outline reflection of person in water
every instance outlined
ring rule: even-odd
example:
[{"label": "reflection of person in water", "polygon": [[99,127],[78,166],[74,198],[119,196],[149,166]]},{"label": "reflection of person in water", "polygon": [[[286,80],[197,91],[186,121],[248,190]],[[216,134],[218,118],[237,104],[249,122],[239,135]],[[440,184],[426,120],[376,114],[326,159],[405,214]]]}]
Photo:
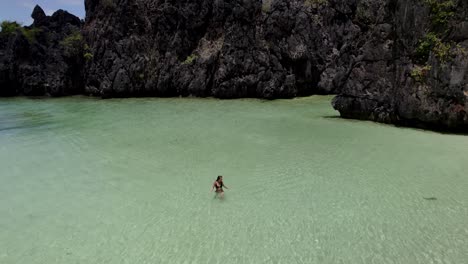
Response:
[{"label": "reflection of person in water", "polygon": [[213,184],[212,186],[211,193],[215,188],[216,196],[219,196],[219,198],[223,198],[224,196],[224,192],[223,187],[227,189],[229,189],[223,182],[223,176],[218,176],[216,180]]}]

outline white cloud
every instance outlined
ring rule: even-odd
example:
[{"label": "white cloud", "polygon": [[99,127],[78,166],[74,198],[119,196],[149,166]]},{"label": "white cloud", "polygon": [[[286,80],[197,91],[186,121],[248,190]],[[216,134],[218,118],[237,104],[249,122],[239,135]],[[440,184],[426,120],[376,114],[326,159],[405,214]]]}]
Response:
[{"label": "white cloud", "polygon": [[24,25],[28,25],[28,26],[33,24],[34,20],[32,18],[28,18],[25,22]]},{"label": "white cloud", "polygon": [[23,1],[19,3],[21,6],[29,9],[35,9],[33,8],[37,5],[34,2],[30,1]]},{"label": "white cloud", "polygon": [[50,16],[57,10],[49,9],[44,9],[44,11],[46,14],[46,15]]},{"label": "white cloud", "polygon": [[59,3],[67,5],[71,5],[80,6],[84,5],[84,0],[58,0],[58,4]]}]

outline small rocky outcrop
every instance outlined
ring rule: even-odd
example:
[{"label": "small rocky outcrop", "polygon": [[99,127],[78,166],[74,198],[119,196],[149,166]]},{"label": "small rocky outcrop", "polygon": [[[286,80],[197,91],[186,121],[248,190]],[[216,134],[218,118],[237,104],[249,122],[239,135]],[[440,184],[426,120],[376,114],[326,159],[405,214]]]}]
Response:
[{"label": "small rocky outcrop", "polygon": [[40,7],[36,6],[32,14],[34,22],[31,26],[23,27],[14,22],[3,21],[0,37],[0,96],[12,96],[17,95],[40,96],[45,95],[56,96],[78,94],[83,92],[84,83],[82,71],[84,62],[82,48],[82,39],[80,31],[82,23],[79,18],[62,10],[57,11],[51,16],[47,16]]}]

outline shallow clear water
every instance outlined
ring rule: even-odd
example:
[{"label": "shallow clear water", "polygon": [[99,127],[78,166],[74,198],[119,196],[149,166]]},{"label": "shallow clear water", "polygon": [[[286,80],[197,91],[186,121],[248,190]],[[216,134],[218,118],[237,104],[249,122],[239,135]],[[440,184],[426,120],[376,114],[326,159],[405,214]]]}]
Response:
[{"label": "shallow clear water", "polygon": [[[468,137],[406,129],[372,123],[338,119],[330,106],[330,97],[316,97],[277,101],[193,99],[150,99],[100,100],[77,97],[73,98],[40,100],[22,99],[0,99],[0,264],[61,263],[335,263],[468,263]],[[224,202],[213,198],[210,187],[218,173],[224,175],[227,189]]]}]

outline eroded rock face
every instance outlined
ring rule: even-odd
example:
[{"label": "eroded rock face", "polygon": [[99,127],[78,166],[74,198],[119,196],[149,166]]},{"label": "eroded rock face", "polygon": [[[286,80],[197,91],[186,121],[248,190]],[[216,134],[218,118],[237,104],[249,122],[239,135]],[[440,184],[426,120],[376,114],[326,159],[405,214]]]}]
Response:
[{"label": "eroded rock face", "polygon": [[[434,13],[427,1],[417,0],[382,1],[379,8],[374,8],[374,12],[380,12],[383,19],[370,26],[368,32],[363,32],[364,44],[357,49],[357,54],[351,68],[351,73],[332,104],[343,117],[374,120],[375,121],[428,128],[468,132],[468,30],[468,1],[452,1],[454,10],[445,23],[438,23],[436,19],[442,17],[443,13]],[[426,47],[426,57],[421,55],[423,44],[432,42],[432,46]],[[355,19],[363,23],[362,16]],[[447,3],[450,1],[440,1],[437,3]]]},{"label": "eroded rock face", "polygon": [[[87,64],[86,92],[104,97],[127,96],[213,96],[223,98],[249,97],[278,98],[315,94],[339,94],[333,104],[343,117],[376,120],[382,122],[465,130],[467,122],[467,57],[465,52],[468,34],[467,1],[453,0],[453,15],[447,16],[444,25],[433,26],[434,15],[429,2],[425,0],[309,0],[293,1],[271,0],[255,1],[233,0],[203,0],[190,3],[180,0],[169,1],[157,0],[86,0],[87,15],[84,33],[94,52],[94,60]],[[435,33],[440,40],[451,47],[449,59],[440,60],[435,52],[430,52],[423,61],[415,55],[421,41],[430,33]],[[434,1],[445,5],[449,0]]]},{"label": "eroded rock face", "polygon": [[[33,13],[34,23],[32,27],[41,29],[37,36],[37,42],[32,43],[21,33],[0,37],[0,95],[39,94],[62,95],[80,93],[104,97],[155,96],[212,96],[222,98],[257,97],[273,99],[315,94],[338,94],[332,104],[343,117],[374,120],[381,122],[467,131],[468,117],[468,2],[463,0],[289,0],[204,0],[194,1],[172,0],[85,0],[86,22],[83,26],[76,17],[60,11],[49,17],[37,6]],[[62,43],[80,27],[85,40],[79,46],[81,50],[74,52]],[[441,8],[433,8],[433,4],[442,4],[444,13],[434,14]]]},{"label": "eroded rock face", "polygon": [[123,0],[108,1],[86,0],[87,15],[84,33],[94,52],[94,60],[87,65],[87,75],[86,92],[106,97],[123,96],[213,96],[223,98],[249,97],[278,98],[322,93],[327,94],[335,92],[345,81],[351,59],[350,55],[351,43],[359,33],[359,28],[351,22],[359,1],[277,1],[273,0],[257,1],[231,0],[171,1],[155,0],[151,1]]},{"label": "eroded rock face", "polygon": [[83,61],[81,51],[72,49],[61,43],[72,34],[80,34],[81,23],[80,19],[62,10],[57,11],[51,16],[46,16],[44,11],[37,5],[33,12],[34,23],[29,27],[19,27],[14,31],[0,33],[0,96],[10,96],[19,95],[38,96],[45,95],[58,96],[82,93],[84,86],[82,70]]}]

